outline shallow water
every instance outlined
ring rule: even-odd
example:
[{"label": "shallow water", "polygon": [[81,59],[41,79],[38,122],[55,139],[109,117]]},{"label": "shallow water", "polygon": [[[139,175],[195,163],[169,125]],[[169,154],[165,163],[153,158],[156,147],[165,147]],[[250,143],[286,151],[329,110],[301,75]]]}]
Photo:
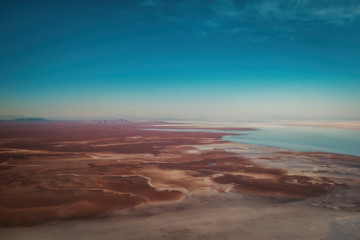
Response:
[{"label": "shallow water", "polygon": [[[225,140],[234,142],[276,147],[298,151],[318,151],[336,153],[360,156],[360,130],[354,130],[333,128],[317,127],[284,126],[283,126],[279,125],[280,126],[260,126],[256,128],[259,130],[249,131],[214,130],[194,129],[160,129],[163,131],[175,131],[208,132],[231,133],[240,134],[238,135],[227,135],[222,138]],[[156,129],[147,129],[151,131]]]},{"label": "shallow water", "polygon": [[360,131],[358,130],[339,129],[333,128],[309,127],[291,127],[279,126],[277,127],[263,127],[256,131],[249,131],[243,135],[224,136],[223,139],[228,141],[276,147],[299,151],[319,151],[337,153],[360,156]]}]

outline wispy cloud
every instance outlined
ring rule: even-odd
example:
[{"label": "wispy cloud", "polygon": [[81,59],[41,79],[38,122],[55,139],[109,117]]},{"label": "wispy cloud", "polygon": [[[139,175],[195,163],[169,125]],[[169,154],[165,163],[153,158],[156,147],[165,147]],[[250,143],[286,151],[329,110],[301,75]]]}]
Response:
[{"label": "wispy cloud", "polygon": [[221,18],[227,18],[232,19],[240,17],[241,13],[241,11],[240,10],[236,8],[236,6],[232,0],[216,0],[212,5],[211,3],[210,8],[215,14],[216,15]]},{"label": "wispy cloud", "polygon": [[270,33],[276,33],[280,38],[294,39],[296,27],[300,24],[312,25],[327,24],[335,26],[343,26],[350,25],[360,19],[360,0],[215,0],[211,1],[205,0],[197,0],[177,1],[169,0],[165,1],[161,0],[142,0],[138,2],[141,7],[157,7],[155,8],[148,8],[152,11],[156,11],[154,15],[165,21],[176,23],[188,23],[189,30],[197,33],[202,37],[212,36],[216,34],[234,35],[243,34],[257,35],[251,29],[260,29],[263,34]]},{"label": "wispy cloud", "polygon": [[266,0],[241,1],[241,2],[233,0],[218,0],[213,4],[211,5],[211,9],[215,15],[221,17],[222,19],[237,20],[250,16],[257,17],[264,19],[275,19],[283,21],[295,20],[302,21],[321,21],[326,23],[341,24],[350,23],[360,17],[360,2],[357,0],[349,0],[345,1],[339,0]]},{"label": "wispy cloud", "polygon": [[[211,19],[238,21],[247,18],[276,19],[286,21],[290,20],[309,21],[311,20],[337,24],[350,23],[360,17],[360,0],[240,0],[216,0],[212,1],[202,0],[173,1],[169,0],[165,1],[159,0],[142,0],[137,3],[143,7],[160,6],[167,6],[167,9],[176,9],[189,11],[191,15],[197,14],[200,8],[202,13],[209,12],[208,18]],[[166,11],[160,14],[166,15]]]},{"label": "wispy cloud", "polygon": [[145,7],[150,7],[155,5],[155,2],[152,0],[146,0],[139,2],[139,5]]},{"label": "wispy cloud", "polygon": [[321,9],[314,9],[311,11],[311,15],[315,18],[322,20],[324,20],[332,23],[341,24],[352,22],[358,18],[360,17],[360,2],[356,5],[355,5],[347,7],[332,7]]},{"label": "wispy cloud", "polygon": [[218,19],[207,19],[207,20],[200,22],[199,25],[205,26],[211,29],[216,30],[220,27],[221,23],[222,22]]}]

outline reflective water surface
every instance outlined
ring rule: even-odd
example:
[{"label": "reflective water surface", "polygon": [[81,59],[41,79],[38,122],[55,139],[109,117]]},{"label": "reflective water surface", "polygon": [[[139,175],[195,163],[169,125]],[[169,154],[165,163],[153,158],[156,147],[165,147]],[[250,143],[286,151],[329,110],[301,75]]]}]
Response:
[{"label": "reflective water surface", "polygon": [[[299,151],[319,151],[346,154],[360,156],[360,131],[347,129],[320,127],[285,126],[277,125],[272,126],[259,126],[257,130],[251,131],[214,130],[198,129],[161,129],[161,131],[206,132],[213,132],[239,134],[237,135],[226,135],[222,138],[228,141],[242,143],[276,147]],[[159,129],[146,129],[149,130],[154,130],[159,131]]]}]

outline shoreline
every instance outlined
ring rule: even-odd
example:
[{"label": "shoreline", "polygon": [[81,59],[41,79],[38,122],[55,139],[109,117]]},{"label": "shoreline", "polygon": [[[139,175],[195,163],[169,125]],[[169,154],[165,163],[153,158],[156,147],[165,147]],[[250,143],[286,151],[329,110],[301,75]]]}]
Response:
[{"label": "shoreline", "polygon": [[265,126],[269,127],[273,125],[276,126],[295,126],[314,127],[337,128],[353,130],[360,130],[360,121],[249,121],[227,122],[204,122],[198,121],[200,122],[194,121],[168,121],[167,126],[180,127],[184,127],[207,128],[209,129],[214,128],[216,129],[221,128],[228,128],[237,129],[239,125],[243,127],[256,128],[256,126]]},{"label": "shoreline", "polygon": [[[2,214],[0,220],[3,226],[11,226],[36,225],[55,221],[104,216],[118,209],[131,209],[137,206],[151,205],[163,202],[174,204],[190,194],[210,190],[222,194],[244,194],[248,196],[271,197],[300,200],[327,195],[335,189],[355,184],[360,187],[359,174],[353,171],[354,164],[360,164],[360,157],[318,152],[306,153],[238,143],[229,142],[221,139],[225,133],[194,132],[143,131],[142,128],[149,127],[149,123],[133,125],[123,124],[46,123],[34,124],[0,124],[1,140],[0,145],[1,169],[4,176],[0,183],[1,198],[0,207]],[[355,174],[350,180],[348,174]],[[25,193],[28,199],[21,198]],[[158,123],[150,126],[157,127]]]}]

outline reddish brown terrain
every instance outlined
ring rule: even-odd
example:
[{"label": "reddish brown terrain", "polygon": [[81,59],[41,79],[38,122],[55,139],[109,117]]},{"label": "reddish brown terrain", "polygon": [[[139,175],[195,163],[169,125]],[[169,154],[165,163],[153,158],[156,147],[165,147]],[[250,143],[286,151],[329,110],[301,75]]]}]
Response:
[{"label": "reddish brown terrain", "polygon": [[[231,143],[221,140],[222,133],[149,131],[142,129],[151,128],[164,128],[164,123],[157,127],[158,123],[110,123],[54,122],[12,123],[0,123],[0,225],[5,226],[16,226],[33,225],[60,220],[81,218],[107,215],[117,209],[131,209],[137,206],[149,205],[164,202],[178,202],[193,193],[204,191],[213,191],[225,194],[229,192],[239,194],[296,200],[322,196],[336,189],[358,188],[359,180],[356,175],[352,175],[351,166],[358,166],[360,158],[351,156],[321,153],[305,153],[275,150],[253,149],[245,144]],[[344,207],[325,200],[313,204],[337,208]],[[360,201],[352,200],[351,210],[359,211]],[[284,162],[291,163],[296,160],[304,165],[282,166]],[[329,168],[329,160],[333,165],[339,164],[339,168]],[[235,130],[253,130],[239,128]]]}]

